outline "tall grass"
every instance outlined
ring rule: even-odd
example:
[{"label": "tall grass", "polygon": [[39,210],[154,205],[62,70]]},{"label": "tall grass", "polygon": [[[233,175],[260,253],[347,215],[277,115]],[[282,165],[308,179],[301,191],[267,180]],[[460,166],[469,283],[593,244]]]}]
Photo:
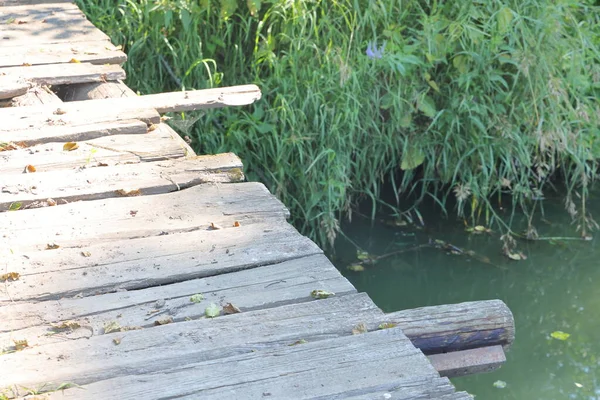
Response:
[{"label": "tall grass", "polygon": [[291,210],[296,226],[325,246],[336,238],[341,218],[348,215],[359,200],[369,199],[375,207],[396,208],[397,204],[383,204],[379,195],[384,181],[392,184],[399,200],[412,194],[414,203],[401,211],[407,216],[418,215],[419,201],[430,196],[444,208],[449,195],[458,198],[458,210],[448,210],[475,223],[483,218],[509,231],[507,223],[494,215],[495,200],[508,193],[514,205],[530,213],[557,176],[566,182],[565,204],[585,236],[594,223],[585,210],[587,191],[596,174],[600,148],[600,8],[591,0],[508,0],[439,2],[432,0],[281,0],[237,2],[233,0],[77,0],[90,19],[128,52],[128,84],[144,93],[189,88],[255,83],[263,89],[263,100],[251,108],[216,110],[202,116],[193,135],[195,148],[202,153],[233,151],[240,155],[251,178],[263,181]]}]

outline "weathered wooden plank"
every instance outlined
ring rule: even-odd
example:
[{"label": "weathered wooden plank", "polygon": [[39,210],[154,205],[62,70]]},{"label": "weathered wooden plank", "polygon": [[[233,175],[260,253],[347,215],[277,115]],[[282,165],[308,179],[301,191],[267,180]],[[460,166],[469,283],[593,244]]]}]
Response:
[{"label": "weathered wooden plank", "polygon": [[463,376],[473,374],[486,373],[500,368],[506,359],[502,346],[498,345],[492,346],[446,353],[429,355],[428,357],[431,363],[442,376],[451,377]]},{"label": "weathered wooden plank", "polygon": [[[24,210],[0,214],[0,237],[4,237],[8,246],[25,251],[33,249],[44,249],[48,241],[55,242],[63,247],[86,245],[116,240],[154,236],[166,232],[182,232],[192,230],[207,229],[211,222],[220,223],[224,228],[231,227],[236,219],[243,225],[245,220],[270,217],[283,219],[289,215],[287,209],[260,183],[249,182],[229,185],[203,184],[172,193],[152,196],[141,196],[73,203],[57,207]],[[135,216],[131,215],[131,210],[136,210]],[[236,229],[230,229],[231,235]]]},{"label": "weathered wooden plank", "polygon": [[[137,97],[137,94],[120,81],[115,82],[97,83],[91,83],[72,85],[66,86],[62,94],[67,101],[78,101],[99,99]],[[178,143],[183,149],[186,156],[194,156],[195,154],[189,143],[182,139],[175,131],[165,124],[157,124],[156,134],[166,138],[170,137]]]},{"label": "weathered wooden plank", "polygon": [[59,97],[55,94],[46,86],[33,86],[23,95],[12,98],[12,107],[21,107],[37,105],[44,104],[56,104],[54,105],[63,104]]},{"label": "weathered wooden plank", "polygon": [[[171,318],[176,322],[203,317],[206,306],[213,302],[221,306],[227,303],[233,304],[243,312],[276,307],[286,304],[312,301],[311,291],[318,289],[334,292],[337,296],[357,292],[354,288],[323,255],[315,255],[248,270],[133,291],[104,294],[98,296],[31,303],[10,303],[0,308],[0,320],[4,321],[0,329],[0,351],[13,345],[12,339],[27,340],[29,346],[40,346],[77,338],[104,334],[104,326],[114,320],[124,327],[152,328],[156,321]],[[64,323],[76,322],[81,328],[59,332],[54,327]],[[190,301],[190,296],[202,293],[205,298],[197,304]]]},{"label": "weathered wooden plank", "polygon": [[11,174],[16,174],[20,175],[24,172],[26,165],[32,165],[36,168],[37,172],[90,168],[103,165],[111,165],[135,163],[141,162],[140,158],[137,154],[106,149],[93,146],[86,143],[80,143],[80,148],[71,152],[63,151],[63,143],[49,143],[33,147],[0,152],[0,170],[3,176]]},{"label": "weathered wooden plank", "polygon": [[324,397],[313,397],[312,400],[354,400],[395,399],[408,399],[412,400],[419,399],[445,399],[450,400],[445,396],[451,396],[455,394],[453,386],[447,378],[431,375],[410,377],[388,382],[384,384],[375,386],[367,386],[357,389],[349,390]]},{"label": "weathered wooden plank", "polygon": [[0,100],[6,99],[10,99],[14,97],[22,95],[26,93],[30,86],[28,83],[22,80],[20,81],[6,81],[1,79],[4,78],[0,76]]},{"label": "weathered wooden plank", "polygon": [[[202,364],[207,360],[223,360],[218,362],[207,362],[211,366],[224,365],[231,370],[232,365],[237,365],[236,370],[241,372],[243,360],[250,357],[252,363],[279,358],[261,352],[287,353],[292,354],[314,348],[316,353],[321,352],[325,355],[324,348],[346,349],[345,355],[327,355],[326,359],[353,367],[351,370],[365,371],[360,366],[354,365],[352,358],[367,360],[378,351],[373,348],[373,353],[351,351],[352,343],[375,346],[368,338],[379,337],[384,348],[398,360],[393,369],[401,368],[407,376],[437,375],[420,351],[416,350],[398,328],[356,336],[348,336],[329,341],[323,340],[348,331],[359,321],[377,316],[381,313],[365,295],[350,295],[341,297],[220,317],[210,320],[204,319],[170,324],[146,329],[112,333],[93,337],[88,340],[56,343],[5,355],[0,358],[0,367],[7,372],[0,377],[0,387],[13,384],[34,385],[47,382],[70,382],[85,384],[130,373],[163,371],[194,363]],[[204,380],[209,387],[219,386],[219,372]],[[288,362],[291,368],[306,369],[306,364],[297,360]],[[415,356],[414,360],[400,359],[397,352],[400,348],[402,353]],[[277,369],[277,376],[286,370],[283,362]],[[308,343],[290,347],[295,342],[303,338]],[[393,345],[396,339],[406,344],[397,347]],[[120,338],[120,344],[116,347],[113,338]],[[254,370],[263,370],[255,365]]]},{"label": "weathered wooden plank", "polygon": [[[55,142],[77,142],[89,140],[105,136],[120,135],[129,135],[144,134],[148,133],[148,127],[146,123],[139,120],[134,119],[130,120],[120,120],[109,122],[102,122],[90,124],[69,126],[50,126],[46,128],[38,130],[34,130],[14,131],[3,136],[3,140],[18,143],[22,146],[31,146],[39,144]],[[32,96],[26,101],[37,101],[40,100]]]},{"label": "weathered wooden plank", "polygon": [[130,108],[125,109],[109,102],[104,103],[101,108],[91,102],[73,102],[71,103],[63,103],[59,108],[55,105],[45,105],[26,107],[6,108],[0,109],[0,119],[4,122],[0,127],[0,136],[5,140],[11,140],[11,133],[15,131],[25,131],[34,132],[56,126],[64,128],[69,126],[88,125],[104,122],[111,122],[123,120],[139,119],[147,123],[159,124],[160,120],[159,114],[154,109]]},{"label": "weathered wooden plank", "polygon": [[400,311],[386,315],[390,321],[398,323],[414,344],[426,354],[441,353],[487,346],[501,345],[507,350],[514,340],[515,332],[514,318],[509,308],[500,300],[490,300],[488,301],[466,302],[457,304],[433,306]]},{"label": "weathered wooden plank", "polygon": [[21,46],[0,46],[0,67],[6,67],[28,65],[63,64],[68,63],[75,59],[83,63],[90,63],[99,65],[108,64],[123,64],[127,59],[126,54],[107,40],[100,40],[102,41],[75,43],[61,43],[47,44],[31,43]]},{"label": "weathered wooden plank", "polygon": [[74,1],[70,0],[0,0],[0,6],[5,6],[28,5],[37,4],[52,3],[71,3]]},{"label": "weathered wooden plank", "polygon": [[125,79],[125,71],[118,65],[96,65],[88,63],[69,63],[65,64],[53,64],[37,66],[25,66],[0,68],[0,91],[5,92],[4,87],[11,88],[16,81],[23,81],[39,85],[56,85],[71,84],[93,82],[103,82],[120,79]]},{"label": "weathered wooden plank", "polygon": [[80,10],[74,4],[66,3],[53,3],[47,4],[4,6],[1,11],[2,24],[0,24],[0,47],[17,46],[29,46],[34,40],[36,44],[56,43],[70,43],[109,40],[109,37],[95,27],[88,21]]},{"label": "weathered wooden plank", "polygon": [[[85,390],[86,397],[97,398],[104,392],[106,397],[118,393],[120,398],[132,399],[135,391],[142,397],[195,399],[200,398],[220,399],[243,398],[289,398],[302,399],[332,396],[343,391],[358,390],[364,387],[386,383],[392,380],[398,381],[399,376],[409,380],[408,387],[415,383],[411,378],[427,376],[437,377],[436,373],[398,329],[393,329],[355,336],[317,341],[294,346],[287,346],[242,354],[217,361],[206,361],[167,370],[161,373],[138,376],[126,376],[106,382],[88,385]],[[153,388],[146,383],[148,379],[153,381]]]},{"label": "weathered wooden plank", "polygon": [[[248,218],[241,218],[243,226],[233,227],[233,218],[229,218],[231,228],[216,230],[195,230],[175,228],[188,233],[168,235],[168,227],[163,231],[158,230],[155,237],[143,239],[133,239],[108,245],[95,245],[35,252],[23,252],[21,257],[15,257],[15,263],[11,263],[11,271],[21,274],[19,280],[0,286],[0,303],[28,299],[45,300],[76,296],[86,296],[125,290],[131,290],[177,282],[241,270],[321,253],[320,249],[311,241],[301,235],[292,227],[280,220],[280,227],[273,227],[278,221],[271,220],[261,224],[252,224]],[[123,214],[134,220],[129,208],[123,208]],[[214,214],[205,221],[207,227],[211,218],[220,221],[218,215]],[[44,260],[45,264],[39,264],[39,260]],[[98,241],[103,238],[99,234]]]},{"label": "weathered wooden plank", "polygon": [[11,204],[20,204],[20,209],[46,206],[49,198],[60,204],[64,204],[81,200],[94,200],[112,197],[119,197],[118,191],[124,188],[134,188],[141,195],[150,195],[182,190],[201,183],[222,183],[239,182],[244,179],[241,160],[231,153],[212,156],[201,156],[193,158],[159,162],[98,168],[88,168],[75,170],[40,172],[33,174],[13,174],[4,176],[0,185],[0,211],[6,211],[10,209]]}]

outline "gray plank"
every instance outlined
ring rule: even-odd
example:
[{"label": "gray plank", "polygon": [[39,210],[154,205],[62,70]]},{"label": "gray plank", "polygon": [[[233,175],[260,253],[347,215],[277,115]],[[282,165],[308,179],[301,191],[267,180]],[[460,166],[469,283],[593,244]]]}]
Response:
[{"label": "gray plank", "polygon": [[110,40],[108,36],[96,28],[86,19],[84,15],[74,4],[66,3],[54,3],[52,4],[43,4],[6,6],[2,7],[2,16],[4,21],[15,21],[8,24],[0,24],[0,47],[19,46],[26,46],[34,42],[38,44],[57,43],[71,43]]},{"label": "gray plank", "polygon": [[[417,377],[437,375],[420,352],[415,349],[399,330],[392,329],[363,335],[318,341],[295,346],[287,346],[274,350],[267,350],[235,356],[213,362],[209,361],[187,365],[160,373],[126,376],[88,385],[77,391],[70,389],[52,398],[64,398],[68,395],[85,395],[89,400],[116,396],[122,399],[144,398],[219,399],[244,398],[251,399],[271,398],[280,399],[291,398],[295,399],[330,398],[340,392],[386,383],[392,380],[405,379],[411,391]],[[417,383],[424,385],[430,382],[423,380]]]},{"label": "gray plank", "polygon": [[[242,226],[214,231],[203,229],[178,234],[154,236],[150,238],[129,240],[102,245],[95,245],[27,253],[14,257],[9,257],[11,272],[21,273],[20,279],[0,285],[0,303],[30,299],[45,300],[77,295],[86,296],[116,291],[137,289],[237,271],[320,253],[321,251],[313,242],[299,234],[295,229],[282,221],[271,220],[261,224],[253,224],[248,220],[242,220]],[[89,257],[82,256],[82,252],[89,252]]]},{"label": "gray plank", "polygon": [[4,123],[0,127],[0,134],[4,141],[13,141],[11,135],[17,131],[21,134],[25,132],[38,133],[42,134],[42,130],[58,126],[63,129],[71,126],[88,125],[96,123],[137,119],[150,124],[159,124],[160,116],[155,110],[146,108],[130,108],[124,109],[115,104],[105,103],[101,109],[91,102],[66,102],[59,106],[53,104],[25,107],[0,108],[0,117]]},{"label": "gray plank", "polygon": [[60,104],[63,102],[46,86],[33,86],[23,95],[19,96],[12,99],[12,107],[18,107],[29,106],[43,104]]},{"label": "gray plank", "polygon": [[490,372],[499,368],[507,360],[501,345],[497,345],[478,348],[460,351],[456,351],[442,354],[435,354],[428,356],[431,363],[442,376],[453,377]]},{"label": "gray plank", "polygon": [[[203,317],[206,306],[213,302],[221,306],[231,302],[243,312],[276,307],[286,304],[312,301],[311,291],[317,289],[333,292],[338,296],[357,292],[354,288],[323,255],[315,255],[243,271],[132,291],[105,294],[91,297],[72,298],[34,303],[11,303],[0,308],[0,320],[4,321],[0,329],[0,348],[13,346],[12,339],[27,340],[29,346],[45,345],[81,337],[104,334],[104,325],[115,320],[124,327],[152,328],[155,321],[170,317],[176,322]],[[76,322],[81,328],[56,334],[55,326],[63,322]],[[200,293],[204,296],[204,300],[197,304],[190,301],[190,297]]]},{"label": "gray plank", "polygon": [[52,199],[59,205],[81,200],[94,200],[112,197],[120,197],[118,191],[125,188],[139,190],[141,195],[149,195],[172,192],[203,183],[223,183],[238,182],[244,179],[241,160],[232,153],[210,156],[206,156],[149,163],[93,168],[64,170],[23,174],[10,174],[4,177],[0,186],[0,212],[10,210],[11,205],[20,204],[20,209],[48,206],[47,199]]},{"label": "gray plank", "polygon": [[[280,225],[284,225],[283,219],[289,215],[284,205],[271,194],[265,186],[259,183],[248,182],[229,185],[203,184],[180,191],[152,196],[140,196],[72,203],[58,207],[23,210],[0,214],[0,237],[5,237],[5,246],[33,257],[32,250],[44,250],[48,242],[55,242],[62,247],[88,246],[92,244],[101,244],[112,241],[161,235],[167,233],[186,232],[207,229],[212,222],[228,228],[237,220],[243,225],[245,221],[270,217],[281,219]],[[216,234],[210,238],[223,234],[234,233],[235,228],[219,230],[207,232]],[[132,216],[132,209],[137,212]],[[45,250],[39,254],[47,254]]]},{"label": "gray plank", "polygon": [[389,322],[395,322],[402,326],[405,332],[417,346],[426,354],[442,353],[473,348],[496,345],[501,345],[507,350],[515,339],[515,327],[513,315],[505,303],[500,300],[489,300],[418,308],[396,312],[388,314]]},{"label": "gray plank", "polygon": [[68,63],[64,64],[52,64],[37,66],[26,66],[6,67],[0,68],[0,87],[20,79],[39,85],[56,85],[71,84],[93,82],[101,82],[112,81],[120,79],[125,79],[125,71],[118,65],[96,65],[89,63]]},{"label": "gray plank", "polygon": [[29,64],[31,65],[62,64],[69,63],[74,59],[79,61],[98,65],[109,64],[123,64],[127,59],[126,54],[113,45],[109,40],[102,40],[100,41],[88,41],[80,43],[59,43],[49,44],[31,43],[21,46],[0,46],[0,67],[20,66]]},{"label": "gray plank", "polygon": [[[86,384],[123,375],[163,371],[183,365],[241,355],[251,355],[262,350],[275,349],[301,348],[303,346],[288,346],[301,339],[311,342],[347,335],[359,321],[375,319],[383,314],[366,295],[359,294],[247,312],[214,318],[180,322],[139,330],[131,330],[94,336],[87,340],[77,340],[25,349],[16,353],[4,354],[0,359],[0,387],[18,384],[30,387],[47,382],[72,382],[78,384]],[[420,352],[413,348],[422,357],[423,363],[431,371],[435,371]],[[410,343],[399,330],[397,336]],[[112,340],[116,338],[121,339],[118,346]]]},{"label": "gray plank", "polygon": [[[111,123],[90,125],[88,131],[80,134],[77,129],[66,129],[63,133],[70,136],[87,136],[102,135],[93,139],[78,142],[79,148],[72,151],[63,151],[64,142],[51,142],[15,150],[0,152],[0,168],[3,174],[22,174],[26,165],[33,165],[40,172],[89,168],[97,166],[157,161],[175,159],[185,157],[188,153],[179,140],[174,139],[168,131],[157,129],[142,136],[144,124],[137,121],[128,120]],[[61,130],[51,132],[61,135]],[[43,139],[48,138],[44,134]]]}]

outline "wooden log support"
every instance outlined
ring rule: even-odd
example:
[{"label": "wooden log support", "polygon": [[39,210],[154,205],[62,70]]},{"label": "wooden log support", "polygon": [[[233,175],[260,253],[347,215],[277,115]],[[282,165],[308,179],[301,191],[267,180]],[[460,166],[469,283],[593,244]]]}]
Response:
[{"label": "wooden log support", "polygon": [[389,322],[397,323],[411,340],[415,346],[419,348],[427,355],[498,345],[507,350],[514,340],[515,332],[514,319],[510,310],[505,303],[499,300],[489,300],[418,308],[391,313],[386,315]]}]

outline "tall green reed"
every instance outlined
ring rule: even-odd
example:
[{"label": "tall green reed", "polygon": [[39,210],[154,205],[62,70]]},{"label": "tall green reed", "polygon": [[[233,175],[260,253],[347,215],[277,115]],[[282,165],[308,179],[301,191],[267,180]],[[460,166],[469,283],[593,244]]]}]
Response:
[{"label": "tall green reed", "polygon": [[[531,214],[556,177],[566,182],[566,206],[585,236],[595,223],[585,211],[585,202],[597,168],[600,127],[600,9],[593,1],[559,0],[491,1],[305,0],[237,1],[183,0],[77,0],[89,17],[129,53],[128,84],[144,93],[256,82],[263,91],[263,100],[250,108],[216,110],[204,115],[194,134],[196,150],[205,153],[234,151],[243,159],[249,177],[264,182],[291,210],[296,226],[323,245],[331,244],[339,230],[339,220],[350,214],[359,201],[369,200],[375,209],[382,206],[408,215],[418,215],[418,204],[428,196],[444,208],[449,195],[458,198],[456,214],[474,224],[482,218],[510,232],[510,223],[495,216],[496,199],[510,194],[513,204]],[[380,189],[389,181],[400,199],[412,195],[414,205],[398,211],[396,204],[382,203]]]}]

